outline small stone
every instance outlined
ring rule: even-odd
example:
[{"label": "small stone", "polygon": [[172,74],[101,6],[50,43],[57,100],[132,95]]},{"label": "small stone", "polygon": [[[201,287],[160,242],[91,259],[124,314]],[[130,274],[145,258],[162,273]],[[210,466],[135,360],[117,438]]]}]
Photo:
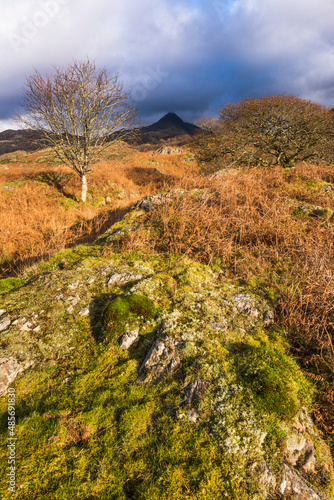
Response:
[{"label": "small stone", "polygon": [[268,326],[274,322],[274,314],[272,310],[268,309],[263,313],[263,317],[264,325],[267,326]]},{"label": "small stone", "polygon": [[187,414],[189,421],[196,423],[200,417],[199,413],[198,413],[197,409],[193,408]]},{"label": "small stone", "polygon": [[256,306],[255,300],[251,295],[243,293],[236,293],[232,295],[232,296],[234,300],[234,304],[237,311],[243,314],[245,314],[252,317],[257,317],[259,316],[259,312],[255,306]]},{"label": "small stone", "polygon": [[140,375],[138,381],[146,383],[157,383],[169,374],[174,372],[180,364],[180,358],[178,352],[177,353],[178,348],[182,343],[166,335],[162,338],[156,339],[141,366],[139,371]]},{"label": "small stone", "polygon": [[16,378],[17,374],[25,370],[30,367],[34,363],[31,361],[26,361],[20,364],[13,356],[8,358],[0,358],[0,396],[4,393]]},{"label": "small stone", "polygon": [[77,305],[80,300],[80,299],[77,295],[72,301],[72,305],[75,306]]},{"label": "small stone", "polygon": [[78,316],[88,316],[89,314],[89,308],[85,308],[81,310],[80,310],[78,314],[80,315]]},{"label": "small stone", "polygon": [[0,316],[1,316],[6,313],[6,310],[4,309],[0,309]]},{"label": "small stone", "polygon": [[228,327],[228,322],[225,318],[222,322],[213,322],[208,324],[209,327],[214,330],[219,332],[223,332],[227,331]]},{"label": "small stone", "polygon": [[41,326],[39,325],[33,329],[33,332],[37,332],[36,333],[40,331],[41,330]]},{"label": "small stone", "polygon": [[11,326],[11,321],[10,316],[4,316],[0,321],[0,332],[4,331],[9,328],[10,324]]},{"label": "small stone", "polygon": [[307,473],[311,473],[316,474],[316,459],[315,454],[313,449],[310,449],[305,455],[305,461],[302,467],[303,470]]},{"label": "small stone", "polygon": [[139,331],[137,330],[126,330],[120,341],[120,346],[123,350],[127,350],[132,346],[139,341]]},{"label": "small stone", "polygon": [[182,403],[186,405],[190,405],[194,399],[195,399],[202,393],[206,391],[209,385],[209,382],[201,380],[195,380],[188,384],[184,390],[184,394],[183,396]]},{"label": "small stone", "polygon": [[80,285],[80,281],[77,281],[73,283],[68,286],[69,289],[73,290],[79,287]]},{"label": "small stone", "polygon": [[123,272],[125,273],[115,273],[110,277],[108,282],[108,286],[117,284],[119,286],[124,285],[132,281],[137,281],[143,278],[143,275],[131,273]]},{"label": "small stone", "polygon": [[22,325],[20,329],[20,331],[26,331],[26,332],[30,330],[31,330],[31,329],[33,325],[31,322],[28,321]]},{"label": "small stone", "polygon": [[306,437],[301,433],[291,433],[287,438],[285,451],[287,459],[292,466],[295,466],[305,447],[307,443]]}]

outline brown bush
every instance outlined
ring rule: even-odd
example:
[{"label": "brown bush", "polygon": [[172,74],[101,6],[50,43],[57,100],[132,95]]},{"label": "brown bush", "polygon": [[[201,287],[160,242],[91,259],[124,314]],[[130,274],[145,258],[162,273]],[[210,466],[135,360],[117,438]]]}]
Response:
[{"label": "brown bush", "polygon": [[334,147],[334,116],[332,110],[317,103],[293,96],[294,95],[270,95],[259,98],[254,97],[244,99],[238,103],[227,103],[220,111],[218,120],[203,120],[202,126],[211,133],[199,135],[195,138],[192,145],[204,169],[214,170],[230,163],[242,166],[252,166],[261,164],[266,166],[279,165],[285,167],[294,166],[297,162],[307,160],[332,162]]},{"label": "brown bush", "polygon": [[[334,199],[317,188],[309,189],[308,180],[319,182],[333,179],[334,167],[314,166],[302,164],[288,174],[279,168],[268,170],[256,168],[245,171],[232,170],[212,180],[199,178],[197,182],[181,182],[179,186],[189,190],[185,192],[179,191],[173,202],[160,205],[146,215],[140,228],[124,237],[122,244],[124,251],[137,249],[169,254],[187,255],[203,262],[218,265],[226,275],[263,288],[272,288],[280,297],[276,304],[277,320],[289,336],[294,355],[298,358],[305,371],[318,385],[320,393],[315,415],[319,424],[329,433],[334,433],[334,408],[333,404],[334,388],[334,355],[333,344],[334,322],[334,271],[333,218],[293,215],[296,204],[304,191],[310,204],[322,201],[324,206],[334,208]],[[195,184],[204,191],[200,193],[193,190]]]},{"label": "brown bush", "polygon": [[8,156],[8,166],[4,169],[0,167],[0,202],[1,220],[0,243],[0,278],[20,273],[25,266],[49,256],[56,251],[75,244],[93,241],[100,233],[104,231],[138,200],[143,197],[174,185],[175,181],[192,168],[172,155],[157,159],[149,153],[137,153],[128,148],[110,146],[90,175],[90,189],[87,204],[80,204],[73,200],[78,199],[80,191],[79,178],[66,167],[60,166],[56,168],[49,166],[49,151],[30,153],[18,152]]}]

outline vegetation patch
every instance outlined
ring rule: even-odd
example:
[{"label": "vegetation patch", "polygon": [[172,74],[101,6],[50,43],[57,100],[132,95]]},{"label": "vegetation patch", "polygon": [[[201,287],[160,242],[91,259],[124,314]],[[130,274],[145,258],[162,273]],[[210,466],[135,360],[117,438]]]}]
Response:
[{"label": "vegetation patch", "polygon": [[[18,490],[11,498],[24,499],[98,498],[201,499],[231,498],[242,499],[267,498],[274,490],[273,484],[280,484],[286,446],[295,420],[301,412],[311,408],[312,387],[288,353],[283,333],[273,324],[272,305],[268,298],[206,266],[187,259],[146,254],[144,260],[137,254],[113,254],[106,258],[100,257],[101,246],[68,249],[30,271],[27,285],[4,295],[4,306],[13,323],[3,333],[2,356],[34,360],[34,365],[16,378],[17,437],[22,451],[17,471]],[[118,339],[125,331],[138,329],[139,339],[135,349],[123,349]],[[1,399],[1,446],[6,453],[6,401]],[[329,461],[329,470],[324,472],[325,483],[319,485],[319,476],[309,479],[324,491],[330,489],[332,468]],[[140,377],[144,364],[152,375],[147,383],[140,383]],[[167,367],[158,381],[153,372],[163,365]],[[319,452],[314,458],[320,469],[324,461]],[[194,395],[189,387],[206,387]],[[7,480],[4,469],[1,476],[1,488]],[[108,338],[100,343],[94,332]],[[303,473],[301,457],[299,470]]]},{"label": "vegetation patch", "polygon": [[141,323],[154,319],[157,313],[156,306],[152,300],[142,295],[134,294],[127,297],[117,297],[109,304],[105,308],[103,312],[103,319],[109,336],[113,334],[119,335],[124,333],[126,327],[131,328],[135,326],[139,327]]}]

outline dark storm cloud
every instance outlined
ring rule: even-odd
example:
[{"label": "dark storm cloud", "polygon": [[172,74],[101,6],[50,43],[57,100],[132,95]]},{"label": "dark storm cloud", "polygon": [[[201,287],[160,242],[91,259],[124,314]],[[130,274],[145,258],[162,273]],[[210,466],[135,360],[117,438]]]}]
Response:
[{"label": "dark storm cloud", "polygon": [[20,98],[25,75],[31,73],[35,66],[40,72],[50,71],[52,65],[66,65],[74,58],[82,59],[88,56],[100,66],[106,66],[112,73],[118,71],[127,89],[132,90],[132,97],[141,108],[142,119],[147,123],[168,111],[174,111],[187,120],[195,120],[204,114],[214,115],[225,101],[237,101],[247,96],[286,92],[329,105],[334,104],[334,40],[332,26],[334,15],[334,4],[332,0],[242,0],[159,0],[116,0],[111,3],[107,0],[13,0],[2,7],[0,23],[0,58],[2,65],[0,76],[0,129],[8,128],[9,120]]}]

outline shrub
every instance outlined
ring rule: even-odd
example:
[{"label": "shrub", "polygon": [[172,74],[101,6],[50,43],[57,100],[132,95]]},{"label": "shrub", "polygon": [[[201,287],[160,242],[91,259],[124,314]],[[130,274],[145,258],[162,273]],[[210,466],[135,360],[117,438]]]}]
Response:
[{"label": "shrub", "polygon": [[236,104],[228,103],[220,111],[218,120],[203,123],[208,133],[197,136],[193,142],[193,147],[204,169],[216,170],[222,166],[232,162],[236,165],[247,166],[259,164],[266,165],[279,165],[285,167],[291,166],[302,160],[310,160],[314,161],[325,160],[332,163],[334,144],[334,116],[333,112],[320,104],[290,95],[271,95],[260,98],[247,98]]}]

